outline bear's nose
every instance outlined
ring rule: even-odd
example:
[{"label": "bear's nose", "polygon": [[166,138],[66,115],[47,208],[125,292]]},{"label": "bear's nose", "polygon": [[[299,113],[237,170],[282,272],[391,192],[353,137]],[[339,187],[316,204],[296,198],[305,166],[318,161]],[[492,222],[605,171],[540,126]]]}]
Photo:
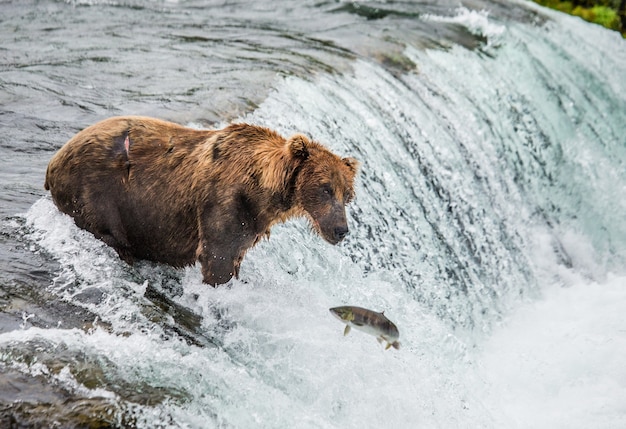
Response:
[{"label": "bear's nose", "polygon": [[346,226],[337,226],[339,227],[335,227],[334,232],[335,240],[340,241],[344,239],[348,232],[348,227]]}]

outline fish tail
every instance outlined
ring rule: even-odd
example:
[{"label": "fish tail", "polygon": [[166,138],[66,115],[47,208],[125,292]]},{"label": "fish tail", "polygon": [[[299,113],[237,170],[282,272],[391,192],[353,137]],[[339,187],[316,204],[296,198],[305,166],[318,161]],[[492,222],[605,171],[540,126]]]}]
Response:
[{"label": "fish tail", "polygon": [[390,343],[388,342],[385,348],[385,350],[387,350],[392,347],[399,351],[400,347],[400,343],[397,341],[392,342],[394,343]]}]

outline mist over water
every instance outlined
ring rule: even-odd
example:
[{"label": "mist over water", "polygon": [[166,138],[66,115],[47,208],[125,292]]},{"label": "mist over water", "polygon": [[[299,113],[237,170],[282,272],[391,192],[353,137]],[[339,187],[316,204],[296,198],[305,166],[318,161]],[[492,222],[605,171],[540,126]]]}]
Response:
[{"label": "mist over water", "polygon": [[[356,427],[616,428],[626,426],[626,372],[620,360],[626,351],[626,227],[622,217],[626,210],[626,45],[619,34],[527,4],[477,3],[480,7],[394,3],[323,3],[312,6],[290,1],[270,10],[259,5],[206,5],[194,2],[79,3],[44,3],[49,18],[29,18],[13,4],[9,11],[29,28],[48,28],[50,44],[35,44],[31,54],[47,59],[54,44],[61,48],[60,66],[26,59],[15,51],[1,70],[2,122],[8,131],[1,144],[3,162],[1,259],[0,370],[2,415],[12,412],[33,426],[45,421],[69,422],[82,411],[113,426],[160,427]],[[339,247],[328,246],[302,219],[273,228],[271,238],[248,252],[239,279],[215,289],[202,284],[198,266],[179,270],[144,262],[129,268],[112,250],[60,213],[41,188],[48,158],[79,128],[114,114],[149,114],[199,127],[239,120],[274,128],[284,135],[302,131],[337,152],[361,160],[355,202],[348,208],[350,235]],[[347,336],[327,308],[353,304],[384,312],[399,327],[402,349],[385,351],[372,337],[355,331]],[[71,44],[76,33],[50,25],[54,21],[92,22],[108,43],[87,39]],[[136,21],[139,48],[112,23],[91,16],[104,12],[128,25],[128,15],[152,20],[152,27]],[[29,37],[4,21],[0,29],[16,40]],[[88,80],[75,58],[95,73]],[[207,16],[220,17],[219,25],[209,26]]]}]

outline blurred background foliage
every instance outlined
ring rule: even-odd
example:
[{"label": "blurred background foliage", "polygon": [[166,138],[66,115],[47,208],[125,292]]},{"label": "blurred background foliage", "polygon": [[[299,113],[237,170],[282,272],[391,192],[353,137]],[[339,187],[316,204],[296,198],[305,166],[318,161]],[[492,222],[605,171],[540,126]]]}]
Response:
[{"label": "blurred background foliage", "polygon": [[603,26],[610,29],[618,31],[626,38],[626,0],[574,0],[570,1],[550,0],[533,0],[537,3],[547,7],[580,17],[586,20]]}]

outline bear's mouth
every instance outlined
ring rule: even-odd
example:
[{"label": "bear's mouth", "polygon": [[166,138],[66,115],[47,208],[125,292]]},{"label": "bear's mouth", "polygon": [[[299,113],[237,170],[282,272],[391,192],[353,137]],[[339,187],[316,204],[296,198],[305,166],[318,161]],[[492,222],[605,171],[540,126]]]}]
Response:
[{"label": "bear's mouth", "polygon": [[324,233],[319,222],[313,218],[309,216],[310,225],[312,230],[320,236],[326,241],[334,245]]}]

